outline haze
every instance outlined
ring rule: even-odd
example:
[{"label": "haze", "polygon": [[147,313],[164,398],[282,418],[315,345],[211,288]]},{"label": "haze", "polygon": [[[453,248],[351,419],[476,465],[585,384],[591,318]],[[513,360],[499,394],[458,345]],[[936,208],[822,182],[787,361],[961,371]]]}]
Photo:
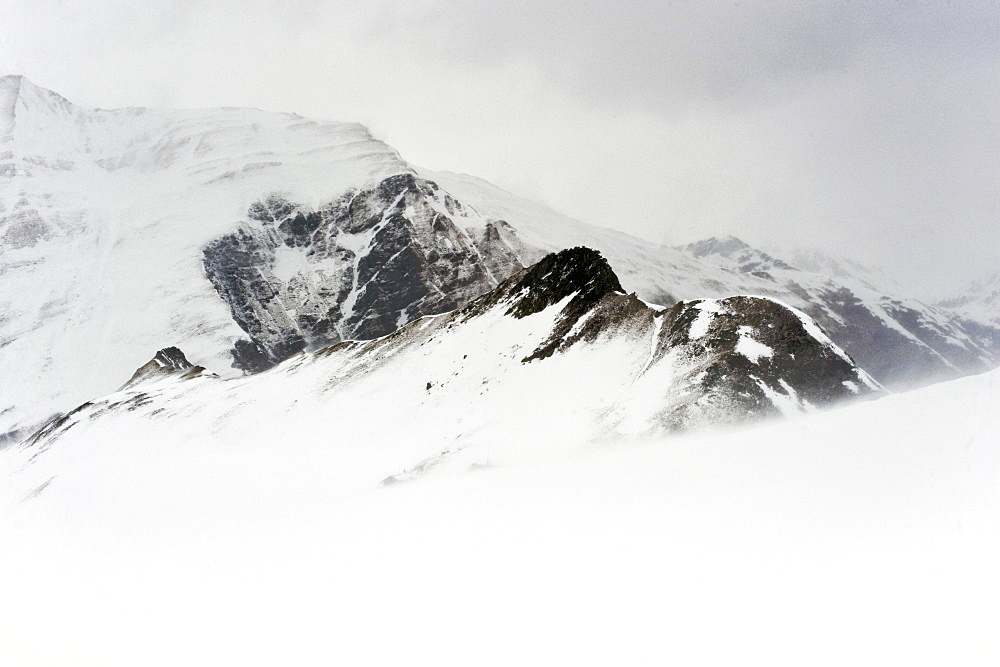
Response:
[{"label": "haze", "polygon": [[18,73],[87,107],[151,106],[162,107],[250,106],[327,119],[363,122],[411,162],[428,168],[471,173],[588,222],[670,244],[730,233],[766,247],[794,244],[815,245],[884,269],[918,295],[940,297],[994,267],[1000,250],[997,222],[1000,211],[1000,6],[981,2],[602,2],[462,2],[455,0],[324,2],[315,0],[198,2],[105,1],[82,4],[32,0],[7,0],[0,35],[0,73]]}]

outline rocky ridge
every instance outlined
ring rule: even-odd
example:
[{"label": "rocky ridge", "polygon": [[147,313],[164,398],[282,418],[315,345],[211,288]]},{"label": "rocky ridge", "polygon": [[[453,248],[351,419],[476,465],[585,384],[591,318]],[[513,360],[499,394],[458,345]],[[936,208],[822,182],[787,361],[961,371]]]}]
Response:
[{"label": "rocky ridge", "polygon": [[[117,393],[91,401],[45,428],[25,445],[46,449],[66,437],[97,437],[91,428],[106,428],[123,418],[136,430],[154,429],[175,438],[210,437],[251,445],[300,429],[313,433],[352,432],[352,442],[383,443],[418,470],[434,468],[469,448],[489,447],[501,452],[511,441],[545,448],[550,427],[600,438],[630,436],[732,423],[811,410],[854,398],[877,395],[881,389],[807,317],[771,299],[755,297],[680,302],[667,309],[647,304],[633,294],[625,294],[606,260],[593,249],[578,247],[556,253],[517,273],[460,309],[420,318],[383,337],[367,341],[345,341],[292,358],[265,374],[227,380],[199,373],[176,348],[162,351]],[[395,423],[408,423],[409,437],[389,445]],[[378,415],[391,405],[392,420]],[[249,418],[266,409],[268,420]],[[350,428],[337,416],[351,414]]]}]

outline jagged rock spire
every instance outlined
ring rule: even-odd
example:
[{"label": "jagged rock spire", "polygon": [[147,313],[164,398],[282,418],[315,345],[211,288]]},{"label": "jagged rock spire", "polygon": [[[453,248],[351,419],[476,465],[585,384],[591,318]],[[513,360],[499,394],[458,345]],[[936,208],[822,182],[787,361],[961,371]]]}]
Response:
[{"label": "jagged rock spire", "polygon": [[186,378],[194,377],[202,373],[205,369],[200,366],[196,366],[190,362],[179,348],[172,346],[158,351],[151,360],[139,368],[128,381],[120,389],[125,389],[150,380],[176,374],[182,374]]}]

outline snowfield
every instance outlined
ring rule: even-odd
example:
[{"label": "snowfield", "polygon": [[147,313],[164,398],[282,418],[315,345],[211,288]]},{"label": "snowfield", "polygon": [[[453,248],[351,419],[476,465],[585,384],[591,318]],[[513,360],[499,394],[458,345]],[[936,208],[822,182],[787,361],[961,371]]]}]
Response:
[{"label": "snowfield", "polygon": [[[998,657],[1000,522],[1000,371],[746,429],[653,439],[589,442],[572,432],[560,438],[533,414],[525,421],[552,440],[535,449],[391,486],[351,483],[341,471],[344,450],[364,450],[363,424],[353,429],[276,434],[265,442],[170,440],[127,431],[62,452],[67,471],[30,499],[6,497],[1,516],[4,599],[0,620],[0,659],[6,664],[378,664],[429,659],[446,664],[628,664],[676,661],[688,664],[995,664]],[[421,435],[419,426],[393,417],[389,395],[384,420],[402,442]],[[9,449],[0,454],[5,479],[17,457]]]}]

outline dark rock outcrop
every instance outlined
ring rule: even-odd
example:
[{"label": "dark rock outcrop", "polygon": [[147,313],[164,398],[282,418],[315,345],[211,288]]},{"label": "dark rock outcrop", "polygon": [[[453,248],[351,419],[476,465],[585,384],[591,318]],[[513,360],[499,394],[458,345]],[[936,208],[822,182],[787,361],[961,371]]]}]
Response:
[{"label": "dark rock outcrop", "polygon": [[548,339],[523,361],[549,357],[557,350],[573,344],[580,336],[567,340],[568,335],[579,321],[600,303],[605,296],[612,293],[623,295],[624,291],[617,276],[603,256],[595,250],[584,247],[576,247],[548,255],[534,265],[517,273],[502,283],[491,293],[470,304],[464,311],[465,318],[480,313],[501,303],[506,307],[505,314],[519,319],[539,312],[572,296],[562,310],[556,325]]},{"label": "dark rock outcrop", "polygon": [[186,379],[198,376],[205,371],[204,367],[195,365],[189,362],[183,352],[178,347],[168,347],[158,351],[151,360],[136,370],[132,377],[121,387],[119,391],[130,388],[147,381],[172,375],[176,375]]},{"label": "dark rock outcrop", "polygon": [[353,191],[313,212],[275,195],[253,205],[238,230],[208,245],[203,252],[206,274],[249,339],[238,341],[233,350],[234,365],[248,372],[262,371],[305,349],[313,349],[347,339],[369,339],[385,335],[416,317],[450,311],[492,288],[522,266],[522,259],[535,255],[517,239],[511,226],[501,220],[463,227],[464,218],[479,216],[429,181],[406,172],[385,179],[369,190]]},{"label": "dark rock outcrop", "polygon": [[699,335],[691,336],[695,320],[704,316],[700,301],[681,302],[662,314],[661,334],[654,358],[675,351],[692,363],[685,371],[688,386],[697,390],[670,415],[670,420],[680,425],[695,415],[703,419],[706,412],[717,412],[714,421],[738,421],[742,415],[777,415],[780,411],[774,397],[790,400],[790,404],[821,406],[877,391],[877,387],[846,353],[834,347],[815,324],[809,329],[806,321],[785,305],[766,298],[746,296],[735,296],[713,302],[710,322]]},{"label": "dark rock outcrop", "polygon": [[512,281],[507,291],[513,293],[520,293],[507,312],[518,319],[537,312],[568,297],[574,297],[563,311],[580,315],[588,310],[608,292],[625,293],[619,280],[604,257],[597,251],[584,247],[577,247],[549,255]]}]

